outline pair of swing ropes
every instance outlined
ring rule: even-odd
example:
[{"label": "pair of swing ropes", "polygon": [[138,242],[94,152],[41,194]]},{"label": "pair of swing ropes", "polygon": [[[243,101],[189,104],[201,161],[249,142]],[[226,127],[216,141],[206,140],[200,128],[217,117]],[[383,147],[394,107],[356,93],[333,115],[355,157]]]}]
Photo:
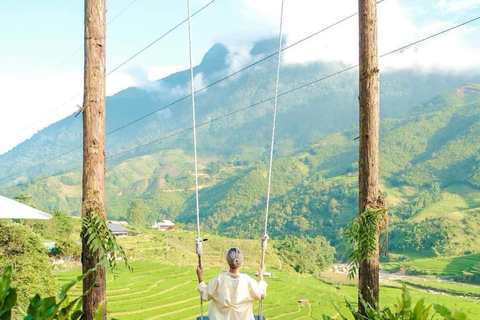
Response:
[{"label": "pair of swing ropes", "polygon": [[[197,155],[196,119],[194,90],[194,80],[192,56],[192,44],[191,23],[190,0],[187,0],[188,20],[189,48],[190,78],[193,135],[194,157],[195,185],[196,216],[197,224],[196,253],[198,256],[198,265],[202,268],[202,262],[201,258],[203,249],[202,248],[203,240],[200,235],[199,197]],[[271,140],[267,190],[267,194],[265,214],[264,232],[261,241],[261,267],[265,268],[265,254],[267,246],[268,236],[267,232],[270,196],[272,169],[273,157],[275,134],[278,93],[281,55],[282,35],[283,12],[284,4],[284,0],[282,0],[281,5],[280,21],[278,41],[277,66],[276,71],[275,93],[273,113],[273,118]],[[258,318],[263,320],[263,302],[260,298],[258,310]],[[200,296],[200,319],[204,320],[203,311],[203,301]]]}]

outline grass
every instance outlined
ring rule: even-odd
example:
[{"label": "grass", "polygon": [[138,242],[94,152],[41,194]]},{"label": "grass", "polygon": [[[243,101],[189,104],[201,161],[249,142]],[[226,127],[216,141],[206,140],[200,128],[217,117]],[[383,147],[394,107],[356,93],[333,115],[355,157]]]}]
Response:
[{"label": "grass", "polygon": [[[196,289],[197,284],[195,270],[197,258],[194,252],[195,234],[183,232],[159,233],[127,237],[119,239],[126,251],[128,256],[132,258],[133,274],[121,268],[117,279],[109,275],[107,282],[108,313],[110,317],[126,320],[146,320],[163,319],[167,320],[194,319],[199,313],[199,295]],[[334,317],[337,313],[334,305],[338,306],[346,315],[345,299],[351,302],[356,302],[357,298],[356,280],[348,280],[345,275],[324,272],[319,278],[309,275],[302,275],[283,269],[278,259],[270,252],[274,250],[267,250],[267,261],[268,271],[273,271],[275,277],[266,279],[268,286],[268,296],[264,302],[264,314],[267,319],[283,319],[287,320],[304,319],[321,319],[323,313]],[[467,313],[470,319],[480,319],[480,300],[461,296],[474,296],[480,292],[480,287],[451,283],[441,283],[432,281],[420,282],[413,280],[410,284],[414,303],[423,296],[427,303],[436,303],[459,309]],[[210,239],[204,245],[203,263],[205,270],[205,279],[209,279],[224,266],[223,257],[225,248],[233,245],[240,246],[245,254],[246,266],[243,272],[253,274],[259,262],[259,241],[249,240],[226,239],[215,235],[204,235]],[[456,258],[444,259],[418,259],[407,262],[418,268],[427,268],[429,272],[443,274],[457,274],[466,268],[473,270],[480,260],[480,254]],[[381,305],[393,306],[402,291],[396,286],[381,286]],[[78,269],[66,272],[57,272],[56,276],[61,284],[73,279],[81,271]],[[298,303],[299,299],[308,299],[311,304],[307,307],[300,307]],[[166,260],[166,242],[169,242],[169,261]],[[433,289],[449,293],[438,294],[425,291]],[[81,286],[77,286],[72,293],[80,294]],[[205,304],[205,314],[209,304]]]},{"label": "grass", "polygon": [[452,282],[438,281],[425,279],[423,280],[410,280],[404,281],[408,286],[428,290],[432,290],[459,296],[466,296],[471,297],[480,298],[480,286]]},{"label": "grass", "polygon": [[442,194],[442,199],[439,201],[427,206],[416,216],[412,218],[412,221],[417,221],[432,217],[436,217],[447,216],[452,219],[457,220],[461,219],[467,214],[463,211],[475,208],[480,207],[480,190],[471,187],[463,184],[453,184],[446,188]]},{"label": "grass", "polygon": [[[199,313],[199,295],[196,289],[197,283],[194,268],[168,265],[144,261],[135,261],[132,263],[134,270],[133,274],[123,269],[117,278],[109,277],[107,283],[108,312],[109,316],[125,320],[141,320],[163,319],[167,320],[194,319]],[[268,296],[264,301],[264,314],[267,319],[283,319],[287,320],[304,319],[319,319],[323,313],[333,316],[337,314],[334,304],[338,306],[346,313],[344,305],[345,299],[355,303],[357,289],[354,285],[336,284],[328,284],[312,276],[301,276],[297,274],[292,274],[279,270],[275,270],[275,277],[266,279],[268,286]],[[478,319],[480,315],[480,304],[478,300],[453,296],[435,294],[410,289],[414,302],[424,296],[427,302],[442,304],[462,310],[468,313],[471,319]],[[399,288],[381,287],[381,305],[392,305],[401,292]],[[65,282],[77,275],[80,271],[75,270],[68,272],[56,273],[60,283]],[[218,272],[218,268],[206,268],[204,277],[208,279]],[[309,299],[310,307],[300,307],[298,303],[299,299]],[[470,286],[465,290],[475,292],[479,287]],[[253,269],[244,270],[248,274],[253,274]],[[80,293],[80,288],[75,288],[75,293]],[[207,313],[208,304],[204,306]]]},{"label": "grass", "polygon": [[401,267],[405,268],[410,273],[417,274],[432,275],[443,278],[455,278],[463,275],[465,272],[478,273],[480,265],[480,254],[471,254],[462,256],[443,258],[423,258],[410,260],[399,262],[385,263],[383,266],[386,271],[393,271],[397,270]]}]

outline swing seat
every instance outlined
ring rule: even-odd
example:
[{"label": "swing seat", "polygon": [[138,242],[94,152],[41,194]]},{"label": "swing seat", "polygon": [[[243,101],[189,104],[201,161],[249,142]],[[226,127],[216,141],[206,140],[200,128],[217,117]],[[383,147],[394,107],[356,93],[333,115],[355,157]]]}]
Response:
[{"label": "swing seat", "polygon": [[[266,320],[264,316],[258,317],[260,316],[256,315],[254,316],[255,320]],[[203,320],[209,320],[209,317],[208,316],[204,316],[203,315]],[[198,320],[202,320],[202,317],[200,316],[199,316],[195,319]]]}]

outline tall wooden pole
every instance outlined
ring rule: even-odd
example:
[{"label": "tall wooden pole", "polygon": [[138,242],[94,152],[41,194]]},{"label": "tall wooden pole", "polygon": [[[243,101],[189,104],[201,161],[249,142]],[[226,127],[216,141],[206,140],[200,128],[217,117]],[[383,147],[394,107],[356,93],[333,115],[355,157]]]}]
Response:
[{"label": "tall wooden pole", "polygon": [[[378,177],[379,173],[379,89],[378,81],[379,73],[378,67],[376,0],[359,0],[359,63],[360,67],[359,78],[359,131],[360,135],[359,142],[359,213],[364,212],[368,207],[376,209],[379,205]],[[361,297],[373,307],[378,308],[379,294],[379,238],[377,229],[377,240],[376,249],[373,257],[361,263],[359,267],[359,301]],[[359,302],[360,313],[365,314],[362,306]]]},{"label": "tall wooden pole", "polygon": [[[82,216],[87,216],[95,212],[105,219],[105,123],[106,119],[105,98],[105,37],[106,33],[105,18],[105,0],[85,0],[85,55],[84,78],[83,119],[83,183]],[[97,272],[86,277],[83,282],[83,290],[93,289],[83,298],[83,313],[86,320],[92,320],[100,302],[106,302],[106,288],[105,267],[99,266]],[[85,230],[82,230],[82,267],[83,273],[95,266],[99,261],[98,252],[90,252],[85,235]],[[106,319],[106,305],[105,303],[102,319]]]}]

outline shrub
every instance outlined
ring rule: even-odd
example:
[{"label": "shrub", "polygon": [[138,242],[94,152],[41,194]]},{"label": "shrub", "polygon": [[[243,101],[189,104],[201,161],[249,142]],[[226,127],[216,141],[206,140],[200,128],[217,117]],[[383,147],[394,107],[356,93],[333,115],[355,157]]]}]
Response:
[{"label": "shrub", "polygon": [[[409,292],[406,286],[403,285],[401,298],[397,298],[397,304],[394,305],[393,312],[389,307],[379,310],[372,307],[362,299],[361,302],[367,316],[362,315],[356,310],[352,304],[346,301],[347,307],[355,320],[422,320],[433,319],[434,314],[438,314],[446,320],[466,320],[467,316],[463,312],[456,310],[451,310],[444,306],[436,304],[426,306],[424,303],[424,298],[418,300],[413,309],[412,308],[413,303]],[[323,320],[332,320],[335,319],[327,315],[322,315]],[[342,314],[338,308],[336,308],[340,315],[341,319],[348,320],[348,318]],[[433,306],[434,313],[431,315],[432,307]]]}]

